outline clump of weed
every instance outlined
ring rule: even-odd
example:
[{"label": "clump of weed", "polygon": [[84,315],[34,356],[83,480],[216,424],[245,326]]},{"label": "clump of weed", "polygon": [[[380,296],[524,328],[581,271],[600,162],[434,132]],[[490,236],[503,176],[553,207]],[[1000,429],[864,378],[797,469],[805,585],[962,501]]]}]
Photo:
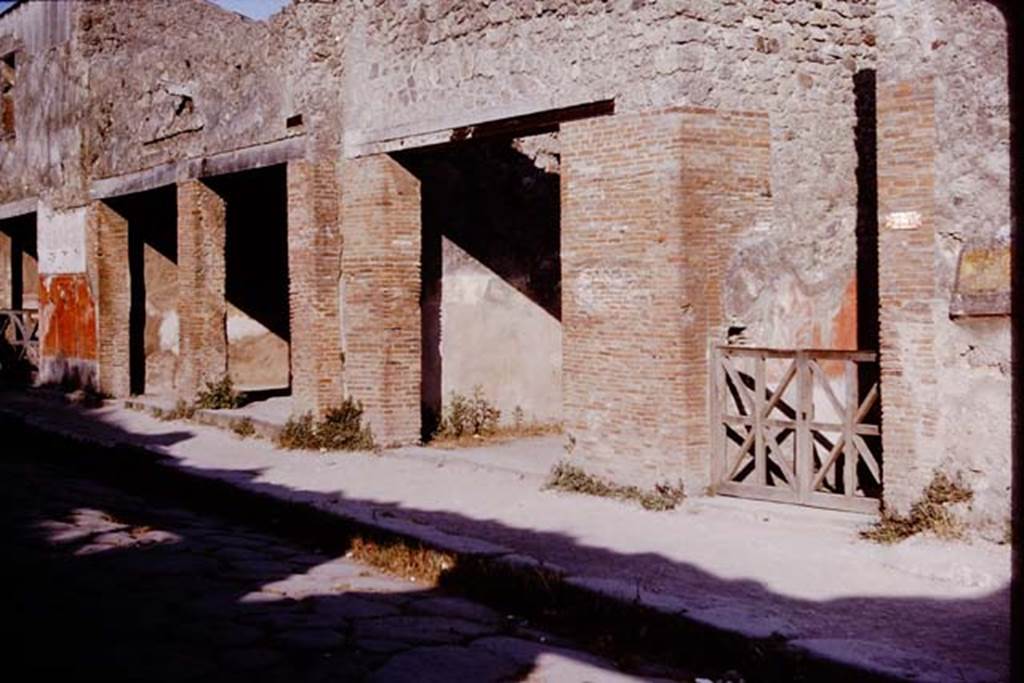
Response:
[{"label": "clump of weed", "polygon": [[371,450],[376,446],[370,426],[362,424],[363,407],[361,403],[347,397],[340,406],[329,409],[318,422],[310,413],[290,418],[276,439],[278,446],[287,449],[327,450]]},{"label": "clump of weed", "polygon": [[618,484],[590,474],[576,466],[564,462],[555,464],[543,488],[567,491],[634,502],[649,510],[662,511],[674,509],[684,500],[685,496],[681,481],[675,484],[663,483],[655,485],[653,489],[645,490],[635,486]]},{"label": "clump of weed", "polygon": [[196,407],[183,399],[179,399],[173,408],[168,410],[157,408],[153,410],[153,415],[159,419],[164,421],[179,420],[186,420],[194,418]]},{"label": "clump of weed", "polygon": [[199,391],[196,399],[195,406],[200,409],[234,409],[240,406],[240,397],[234,386],[233,381],[229,375],[225,375],[222,379],[216,382],[206,382],[204,390]]},{"label": "clump of weed", "polygon": [[936,471],[932,480],[924,491],[920,499],[912,505],[907,516],[883,510],[880,520],[871,527],[859,533],[862,538],[884,544],[893,544],[920,533],[929,532],[943,539],[958,539],[964,536],[964,526],[950,506],[971,501],[974,493],[958,477],[953,478],[941,471]]},{"label": "clump of weed", "polygon": [[451,392],[448,404],[444,407],[440,424],[434,436],[435,439],[457,440],[463,437],[482,437],[492,435],[497,431],[501,413],[483,394],[482,387],[476,386],[470,398],[458,392]]},{"label": "clump of weed", "polygon": [[501,411],[486,398],[481,387],[477,386],[469,397],[457,392],[452,392],[448,402],[443,409],[440,424],[429,440],[433,446],[456,446],[477,445],[484,442],[493,442],[517,438],[559,433],[563,430],[561,424],[533,422],[527,420],[525,410],[518,404],[512,412],[512,424],[500,424]]},{"label": "clump of weed", "polygon": [[242,438],[247,438],[254,435],[256,431],[253,423],[250,418],[247,417],[240,420],[233,422],[231,428],[235,434]]},{"label": "clump of weed", "polygon": [[341,406],[329,409],[318,425],[316,431],[322,442],[322,447],[332,450],[370,450],[374,448],[374,439],[370,427],[362,424],[363,407],[361,403],[347,397]]}]

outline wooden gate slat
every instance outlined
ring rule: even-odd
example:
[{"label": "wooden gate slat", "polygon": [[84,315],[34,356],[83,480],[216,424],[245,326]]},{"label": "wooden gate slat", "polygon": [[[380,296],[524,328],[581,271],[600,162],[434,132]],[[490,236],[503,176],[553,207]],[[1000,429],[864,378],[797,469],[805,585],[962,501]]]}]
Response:
[{"label": "wooden gate slat", "polygon": [[[879,399],[878,381],[871,383],[868,391],[861,395],[858,364],[877,362],[877,353],[862,351],[786,350],[720,346],[712,349],[712,376],[709,386],[714,433],[713,491],[722,493],[846,510],[869,511],[878,509],[878,499],[867,497],[858,477],[872,476],[880,485],[881,463],[862,437],[879,435],[880,425],[863,423]],[[835,387],[819,362],[823,360],[843,362],[841,402]],[[835,410],[837,422],[822,422],[815,420],[815,395]],[[790,360],[780,378],[768,384],[767,359]],[[795,382],[796,388],[793,407],[787,403],[784,396]],[[731,445],[739,443],[735,453],[730,453]],[[792,446],[785,446],[792,435]],[[728,410],[733,405],[738,415]]]}]

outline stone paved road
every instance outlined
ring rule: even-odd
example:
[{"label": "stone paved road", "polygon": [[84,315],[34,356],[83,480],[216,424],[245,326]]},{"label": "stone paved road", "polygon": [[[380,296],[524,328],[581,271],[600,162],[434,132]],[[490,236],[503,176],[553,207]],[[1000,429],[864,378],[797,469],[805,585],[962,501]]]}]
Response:
[{"label": "stone paved road", "polygon": [[416,582],[392,577],[344,557],[330,557],[215,515],[188,511],[179,500],[147,499],[83,477],[67,467],[13,460],[9,451],[0,460],[0,509],[4,542],[3,645],[6,670],[30,672],[11,680],[37,680],[63,674],[64,680],[143,681],[239,680],[280,681],[361,680],[386,681],[630,681],[607,661],[534,629],[517,618]]}]

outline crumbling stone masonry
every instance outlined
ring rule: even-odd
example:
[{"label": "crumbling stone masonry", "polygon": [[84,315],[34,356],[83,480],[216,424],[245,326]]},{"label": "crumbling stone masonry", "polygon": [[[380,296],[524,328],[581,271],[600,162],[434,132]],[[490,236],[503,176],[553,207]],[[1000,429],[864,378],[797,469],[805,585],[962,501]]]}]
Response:
[{"label": "crumbling stone masonry", "polygon": [[[39,382],[93,385],[118,398],[145,390],[190,398],[204,383],[231,374],[290,393],[294,412],[322,412],[349,395],[361,401],[379,442],[410,443],[429,435],[446,394],[482,386],[510,418],[516,406],[530,419],[563,422],[570,457],[587,470],[629,484],[681,480],[690,495],[714,488],[709,400],[715,347],[728,342],[772,349],[879,350],[881,386],[884,504],[905,510],[938,469],[962,473],[976,493],[973,521],[997,528],[1008,515],[1010,466],[1009,125],[1005,22],[991,3],[956,0],[756,0],[689,2],[360,3],[349,0],[296,0],[265,22],[252,21],[203,0],[47,3],[28,0],[0,13],[0,296],[41,310]],[[841,389],[850,377],[826,362],[822,370]]]}]

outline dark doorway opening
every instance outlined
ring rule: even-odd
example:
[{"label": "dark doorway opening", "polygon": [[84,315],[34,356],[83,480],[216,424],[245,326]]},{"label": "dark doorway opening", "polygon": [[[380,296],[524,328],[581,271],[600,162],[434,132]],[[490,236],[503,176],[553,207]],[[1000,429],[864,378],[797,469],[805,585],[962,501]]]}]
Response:
[{"label": "dark doorway opening", "polygon": [[177,304],[179,295],[177,265],[177,207],[175,186],[168,186],[111,199],[106,202],[128,223],[128,267],[130,286],[129,325],[129,362],[130,392],[135,395],[172,393],[177,382],[179,337]]},{"label": "dark doorway opening", "polygon": [[396,158],[422,182],[422,269],[421,298],[422,354],[421,414],[424,440],[429,440],[437,430],[445,404],[454,393],[469,397],[478,389],[487,401],[502,411],[502,422],[522,421],[549,424],[561,421],[561,300],[559,147],[556,131],[527,137],[492,137],[403,153]]},{"label": "dark doorway opening", "polygon": [[[853,78],[856,111],[855,146],[857,157],[857,218],[856,229],[857,251],[856,279],[857,283],[857,337],[858,349],[879,351],[880,321],[878,230],[877,126],[876,95],[876,71],[869,69],[857,72]],[[880,435],[862,437],[871,451],[878,454],[878,465],[883,472],[878,480],[871,476],[863,462],[858,460],[858,481],[863,483],[865,496],[881,498],[884,478],[884,458]],[[880,384],[879,363],[858,363],[857,370],[861,402],[865,399],[868,388]],[[866,417],[868,423],[882,426],[881,413],[882,400],[877,400]]]},{"label": "dark doorway opening", "polygon": [[238,388],[245,391],[249,398],[289,394],[291,381],[290,360],[290,317],[287,239],[287,193],[285,164],[203,179],[225,201],[226,213],[225,261],[225,288],[228,307],[228,372]]}]

